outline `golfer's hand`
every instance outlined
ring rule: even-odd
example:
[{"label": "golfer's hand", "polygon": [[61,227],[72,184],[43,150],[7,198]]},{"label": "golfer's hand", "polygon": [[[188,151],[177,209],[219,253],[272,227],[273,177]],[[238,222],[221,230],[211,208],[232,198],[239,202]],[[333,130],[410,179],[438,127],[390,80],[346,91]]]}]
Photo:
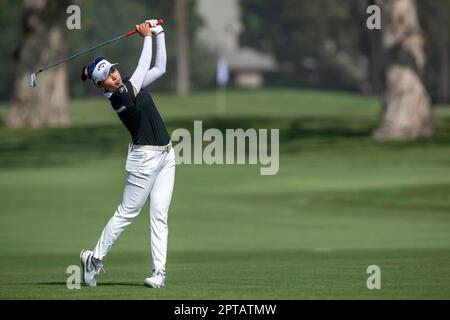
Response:
[{"label": "golfer's hand", "polygon": [[151,28],[150,29],[152,33],[152,34],[156,35],[162,32],[164,32],[163,27],[160,25],[158,25],[158,20],[156,19],[151,19],[144,21],[149,24]]},{"label": "golfer's hand", "polygon": [[144,22],[139,25],[136,25],[136,29],[141,36],[143,37],[147,36],[151,36],[152,34],[151,28],[149,24],[145,22]]}]

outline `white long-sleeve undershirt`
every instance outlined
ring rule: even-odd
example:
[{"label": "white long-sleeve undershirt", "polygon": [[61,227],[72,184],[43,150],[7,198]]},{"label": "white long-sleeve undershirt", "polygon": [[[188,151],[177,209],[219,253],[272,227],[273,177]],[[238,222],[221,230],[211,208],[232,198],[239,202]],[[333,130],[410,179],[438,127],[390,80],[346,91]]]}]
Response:
[{"label": "white long-sleeve undershirt", "polygon": [[147,73],[143,82],[143,87],[147,86],[165,74],[166,70],[167,58],[165,40],[164,32],[162,32],[156,36],[156,50],[155,63],[153,67]]},{"label": "white long-sleeve undershirt", "polygon": [[152,58],[152,40],[150,36],[146,36],[144,39],[144,43],[141,55],[137,67],[129,81],[131,82],[137,93],[143,88],[147,86],[159,78],[165,73],[167,60],[165,42],[165,37],[163,32],[156,36],[156,51],[155,64],[150,70],[150,66]]},{"label": "white long-sleeve undershirt", "polygon": [[144,36],[144,42],[143,47],[139,61],[137,66],[134,72],[129,81],[131,82],[133,86],[138,93],[142,87],[143,82],[146,74],[150,67],[152,56],[152,40],[150,36]]}]

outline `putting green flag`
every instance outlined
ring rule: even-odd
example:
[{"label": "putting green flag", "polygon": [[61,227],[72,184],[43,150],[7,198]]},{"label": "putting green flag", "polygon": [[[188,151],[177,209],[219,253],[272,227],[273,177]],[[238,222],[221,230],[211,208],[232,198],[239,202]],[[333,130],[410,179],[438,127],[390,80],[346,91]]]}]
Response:
[{"label": "putting green flag", "polygon": [[217,74],[216,78],[217,82],[217,86],[222,87],[226,86],[228,84],[229,78],[229,71],[228,64],[225,58],[223,57],[222,57],[218,59],[217,64]]}]

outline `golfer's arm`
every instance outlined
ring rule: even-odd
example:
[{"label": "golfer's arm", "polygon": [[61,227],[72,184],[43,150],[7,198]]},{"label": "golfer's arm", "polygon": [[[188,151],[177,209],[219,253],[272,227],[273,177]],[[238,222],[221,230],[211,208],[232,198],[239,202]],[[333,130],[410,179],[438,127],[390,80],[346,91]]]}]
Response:
[{"label": "golfer's arm", "polygon": [[140,91],[143,85],[144,79],[150,67],[152,56],[152,40],[150,36],[146,36],[144,39],[144,43],[141,55],[136,69],[131,77],[129,81],[131,82],[135,90],[135,96]]},{"label": "golfer's arm", "polygon": [[146,87],[147,86],[162,76],[166,72],[167,56],[166,49],[164,32],[162,32],[156,36],[156,48],[155,65],[147,73],[144,79],[142,87]]}]

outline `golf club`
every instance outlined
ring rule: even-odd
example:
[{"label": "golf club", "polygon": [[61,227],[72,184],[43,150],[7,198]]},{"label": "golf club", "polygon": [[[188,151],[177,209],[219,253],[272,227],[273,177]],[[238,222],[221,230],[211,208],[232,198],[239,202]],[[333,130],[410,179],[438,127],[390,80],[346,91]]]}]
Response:
[{"label": "golf club", "polygon": [[[112,39],[95,46],[88,49],[84,51],[71,56],[64,59],[42,69],[40,69],[36,72],[32,73],[30,76],[30,82],[29,80],[30,87],[36,87],[37,85],[37,74],[41,72],[45,71],[65,62],[72,60],[82,55],[98,48],[132,35],[138,32],[135,28],[134,30],[128,32],[122,35],[116,37]],[[158,25],[162,25],[164,22],[163,18],[158,20]]]}]

